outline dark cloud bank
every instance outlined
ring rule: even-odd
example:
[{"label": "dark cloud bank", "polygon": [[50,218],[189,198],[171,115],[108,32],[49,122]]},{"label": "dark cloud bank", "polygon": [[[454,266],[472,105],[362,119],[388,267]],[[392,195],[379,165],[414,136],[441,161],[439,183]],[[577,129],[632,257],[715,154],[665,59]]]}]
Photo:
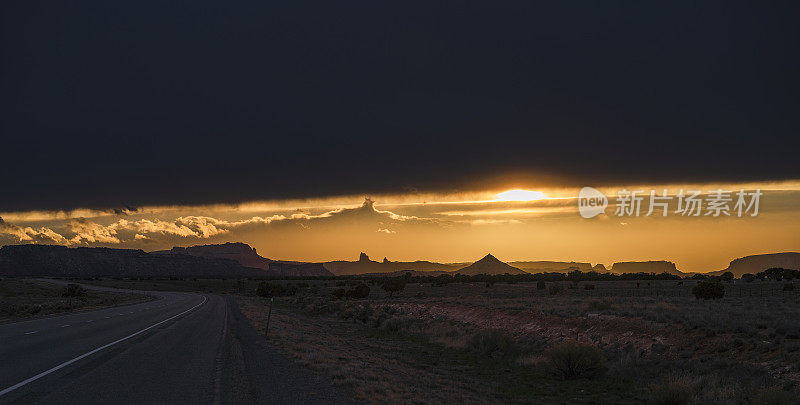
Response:
[{"label": "dark cloud bank", "polygon": [[731,2],[610,3],[606,2],[457,2],[402,2],[391,5],[381,2],[241,2],[236,4],[202,1],[187,3],[90,1],[37,3],[3,2],[0,77],[2,158],[0,210],[136,206],[148,204],[189,204],[342,194],[462,188],[510,173],[573,185],[645,181],[738,181],[800,178],[800,165],[796,164],[800,54],[796,5]]}]

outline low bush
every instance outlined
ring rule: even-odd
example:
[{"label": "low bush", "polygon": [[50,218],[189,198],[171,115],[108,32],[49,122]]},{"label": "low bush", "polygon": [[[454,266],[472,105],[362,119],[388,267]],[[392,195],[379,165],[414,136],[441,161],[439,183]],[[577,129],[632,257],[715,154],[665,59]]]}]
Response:
[{"label": "low bush", "polygon": [[598,378],[605,373],[605,360],[600,350],[595,345],[579,342],[564,342],[547,350],[545,353],[546,363],[551,372],[556,376],[565,380]]},{"label": "low bush", "polygon": [[80,285],[72,283],[69,283],[62,294],[62,296],[71,298],[74,297],[76,298],[85,297],[87,291]]},{"label": "low bush", "polygon": [[374,313],[374,311],[371,306],[367,305],[359,304],[347,308],[340,313],[340,317],[346,319],[352,319],[355,321],[359,321],[363,323],[367,323],[371,318]]},{"label": "low bush", "polygon": [[700,282],[692,288],[692,292],[694,296],[698,299],[720,299],[724,297],[725,291],[723,284],[717,281],[705,280]]},{"label": "low bush", "polygon": [[472,336],[468,343],[470,350],[480,355],[494,358],[501,357],[507,357],[512,355],[517,352],[518,348],[516,342],[506,334],[499,330],[483,330]]},{"label": "low bush", "polygon": [[263,281],[258,284],[256,291],[256,295],[262,297],[274,297],[281,296],[284,292],[284,287],[280,284],[274,284]]},{"label": "low bush", "polygon": [[357,285],[352,289],[351,289],[346,292],[346,296],[350,298],[360,299],[368,297],[370,293],[370,289],[367,285],[362,283]]},{"label": "low bush", "polygon": [[783,285],[783,291],[792,291],[795,289],[794,284],[790,283],[787,283]]},{"label": "low bush", "polygon": [[595,285],[593,284],[585,284],[584,286],[584,290],[593,290],[595,289]]},{"label": "low bush", "polygon": [[331,292],[332,296],[336,299],[348,298],[349,299],[361,299],[369,297],[370,291],[371,290],[365,283],[361,283],[350,289],[340,288],[336,289]]},{"label": "low bush", "polygon": [[551,284],[548,290],[550,295],[556,295],[560,293],[563,289],[562,285],[560,283],[554,282],[556,283]]},{"label": "low bush", "polygon": [[538,280],[540,281],[537,281],[537,289],[542,290],[546,289],[546,282],[542,280]]},{"label": "low bush", "polygon": [[601,311],[615,309],[614,305],[611,301],[605,300],[600,301],[590,301],[587,306],[587,309],[591,311]]},{"label": "low bush", "polygon": [[396,307],[391,305],[384,305],[380,307],[380,310],[385,313],[392,315],[400,315],[404,314],[404,312]]},{"label": "low bush", "polygon": [[292,296],[296,295],[299,290],[298,286],[294,284],[289,284],[284,287],[282,292],[281,292],[280,296]]},{"label": "low bush", "polygon": [[406,279],[399,277],[386,278],[388,279],[383,280],[382,287],[383,290],[389,293],[390,299],[394,293],[399,292],[405,289],[406,283]]}]

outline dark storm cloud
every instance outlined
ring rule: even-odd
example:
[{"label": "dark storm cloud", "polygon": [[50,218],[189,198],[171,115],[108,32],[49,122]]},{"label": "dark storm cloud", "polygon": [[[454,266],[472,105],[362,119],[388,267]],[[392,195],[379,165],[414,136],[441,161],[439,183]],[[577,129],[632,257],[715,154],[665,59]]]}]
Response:
[{"label": "dark storm cloud", "polygon": [[340,194],[390,192],[464,187],[473,181],[514,173],[533,178],[547,174],[569,184],[678,181],[736,181],[800,178],[800,166],[796,162],[798,123],[798,5],[730,2],[613,3],[609,2],[399,2],[236,2],[49,2],[3,2],[0,77],[2,156],[0,210],[190,204]]}]

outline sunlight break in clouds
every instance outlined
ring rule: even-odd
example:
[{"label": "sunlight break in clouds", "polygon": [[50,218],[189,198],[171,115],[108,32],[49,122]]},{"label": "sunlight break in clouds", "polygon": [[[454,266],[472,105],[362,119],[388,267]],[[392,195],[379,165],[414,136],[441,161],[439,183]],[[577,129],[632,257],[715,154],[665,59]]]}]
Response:
[{"label": "sunlight break in clouds", "polygon": [[516,189],[497,194],[496,198],[500,201],[528,201],[537,200],[545,198],[545,194],[540,191],[532,191],[526,190]]}]

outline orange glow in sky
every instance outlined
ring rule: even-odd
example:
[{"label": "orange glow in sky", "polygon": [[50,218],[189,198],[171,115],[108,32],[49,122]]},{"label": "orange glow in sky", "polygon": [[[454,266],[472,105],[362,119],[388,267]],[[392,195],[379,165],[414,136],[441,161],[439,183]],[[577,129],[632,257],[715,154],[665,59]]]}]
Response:
[{"label": "orange glow in sky", "polygon": [[678,270],[707,272],[725,269],[731,260],[748,255],[796,251],[800,243],[800,181],[769,183],[626,185],[627,190],[667,189],[673,198],[680,190],[764,190],[758,216],[684,216],[677,214],[674,200],[667,216],[647,215],[647,198],[642,203],[642,215],[622,217],[615,215],[614,196],[623,186],[599,188],[611,201],[605,213],[589,220],[578,214],[578,188],[495,188],[476,191],[374,195],[368,201],[361,195],[322,197],[318,199],[255,201],[235,205],[223,204],[188,206],[147,206],[125,211],[82,208],[69,211],[0,212],[0,245],[28,243],[163,250],[176,246],[231,242],[247,242],[266,258],[287,260],[320,261],[357,259],[359,252],[400,261],[428,260],[442,262],[467,262],[489,252],[508,261],[521,260],[579,261],[609,265],[621,261],[666,260],[675,262]]}]

